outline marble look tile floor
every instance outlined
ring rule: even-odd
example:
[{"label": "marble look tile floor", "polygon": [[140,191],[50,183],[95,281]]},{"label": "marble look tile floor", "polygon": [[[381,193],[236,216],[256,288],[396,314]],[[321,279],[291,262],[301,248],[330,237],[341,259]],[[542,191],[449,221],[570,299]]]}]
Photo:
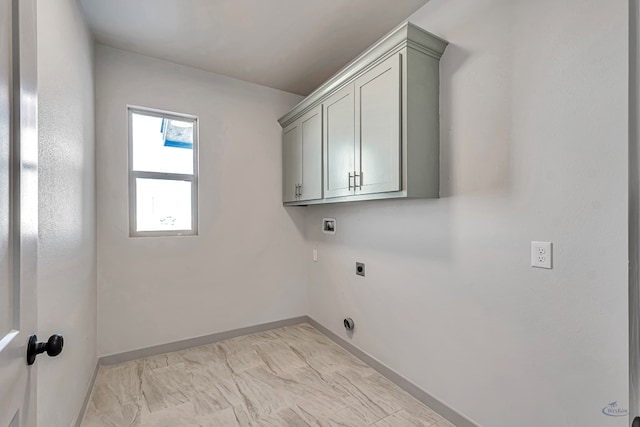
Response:
[{"label": "marble look tile floor", "polygon": [[299,426],[410,426],[453,427],[449,422],[402,390],[309,325],[307,323],[240,337],[208,345],[100,368],[82,426],[87,427],[153,427]]}]

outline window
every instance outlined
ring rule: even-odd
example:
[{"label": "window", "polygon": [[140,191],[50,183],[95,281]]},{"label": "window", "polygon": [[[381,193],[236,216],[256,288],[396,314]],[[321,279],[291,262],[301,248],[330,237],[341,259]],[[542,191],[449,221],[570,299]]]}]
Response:
[{"label": "window", "polygon": [[135,107],[128,107],[129,127],[129,156],[130,236],[142,236],[197,235],[197,169],[198,165],[197,146],[198,138],[197,117],[193,116]]}]

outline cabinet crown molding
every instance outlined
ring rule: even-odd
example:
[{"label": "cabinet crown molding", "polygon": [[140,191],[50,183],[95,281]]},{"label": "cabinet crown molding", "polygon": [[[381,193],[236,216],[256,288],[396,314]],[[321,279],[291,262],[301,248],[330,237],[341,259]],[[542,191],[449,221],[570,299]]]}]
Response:
[{"label": "cabinet crown molding", "polygon": [[341,88],[344,84],[366,71],[379,62],[405,47],[409,47],[420,51],[439,60],[448,44],[447,41],[407,21],[397,27],[370,47],[340,70],[298,104],[289,112],[277,120],[283,128],[319,104],[325,98]]}]

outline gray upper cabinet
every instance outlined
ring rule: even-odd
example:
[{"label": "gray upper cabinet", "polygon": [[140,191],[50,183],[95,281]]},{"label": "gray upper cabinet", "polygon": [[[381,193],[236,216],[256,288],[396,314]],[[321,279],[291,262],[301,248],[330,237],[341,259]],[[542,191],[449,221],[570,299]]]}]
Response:
[{"label": "gray upper cabinet", "polygon": [[356,134],[355,167],[356,173],[354,194],[369,194],[402,190],[401,179],[401,62],[401,54],[399,53],[390,57],[355,80],[355,110]]},{"label": "gray upper cabinet", "polygon": [[393,198],[431,198],[439,196],[439,60],[448,43],[410,23],[405,23],[375,44],[325,83],[279,120],[283,128],[283,202],[288,205],[299,205]]},{"label": "gray upper cabinet", "polygon": [[352,194],[355,166],[355,133],[354,110],[354,95],[353,84],[349,84],[331,96],[323,103],[324,121],[324,134],[325,172],[324,181],[325,197],[330,198]]},{"label": "gray upper cabinet", "polygon": [[297,200],[298,194],[298,187],[300,180],[299,170],[300,160],[300,148],[299,141],[300,127],[297,121],[283,130],[283,202],[292,202]]},{"label": "gray upper cabinet", "polygon": [[322,199],[322,111],[320,105],[308,112],[303,116],[286,127],[283,131],[283,202],[296,202]]}]

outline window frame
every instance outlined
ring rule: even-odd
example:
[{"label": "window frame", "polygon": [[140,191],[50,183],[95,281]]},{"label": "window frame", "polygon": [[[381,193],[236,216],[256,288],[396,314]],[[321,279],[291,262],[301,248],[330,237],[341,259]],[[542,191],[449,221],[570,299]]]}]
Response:
[{"label": "window frame", "polygon": [[[198,164],[199,120],[198,116],[133,105],[127,105],[128,136],[129,202],[129,237],[198,236],[198,179],[199,171]],[[193,174],[185,174],[161,172],[137,171],[133,170],[133,139],[132,114],[137,114],[168,119],[193,122]],[[136,178],[179,181],[189,181],[191,185],[191,220],[192,226],[190,230],[167,230],[137,231],[137,205]]]}]

